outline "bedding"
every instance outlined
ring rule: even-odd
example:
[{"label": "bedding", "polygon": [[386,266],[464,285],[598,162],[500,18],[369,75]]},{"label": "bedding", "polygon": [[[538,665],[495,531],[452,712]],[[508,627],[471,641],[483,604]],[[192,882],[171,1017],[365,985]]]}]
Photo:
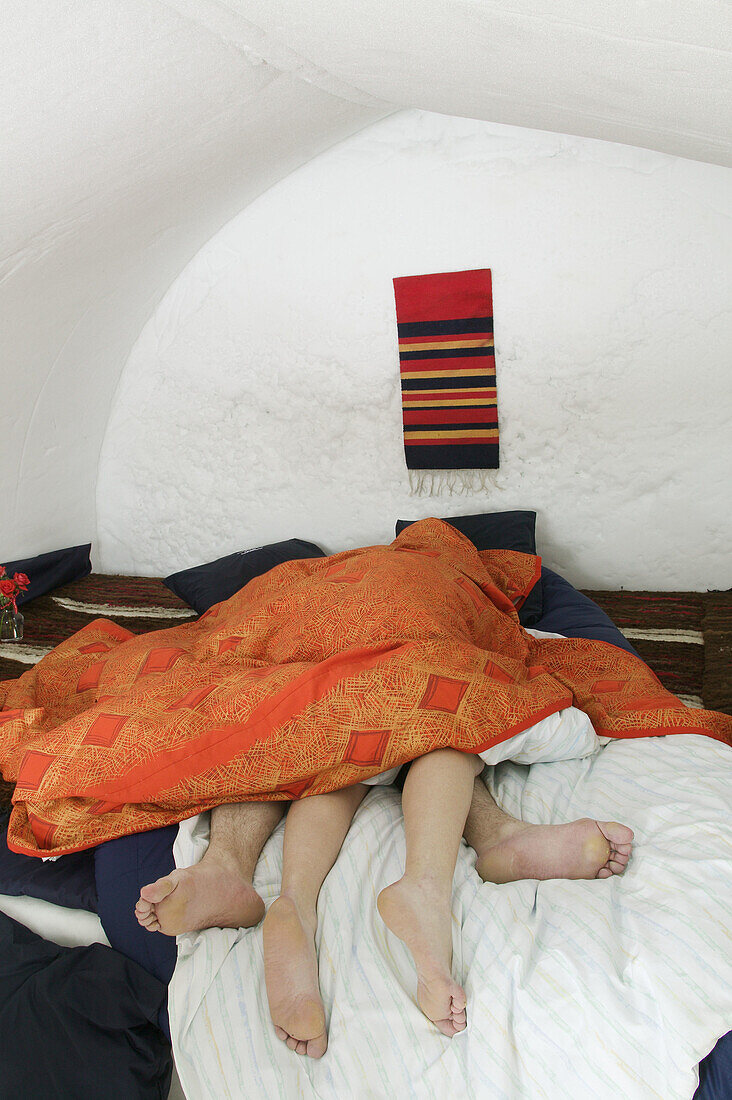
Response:
[{"label": "bedding", "polygon": [[[171,973],[175,957],[176,945],[170,938],[142,933],[126,903],[127,895],[135,892],[134,872],[137,868],[137,887],[164,874],[172,861],[170,846],[175,827],[138,834],[100,846],[95,853],[100,904],[104,896],[113,922],[106,925],[113,945],[155,974]],[[177,602],[155,578],[95,577],[65,587],[60,594],[77,610],[65,612],[69,622],[63,624],[67,635],[103,609],[110,617],[125,613],[119,621],[147,631],[165,625],[154,617],[169,606],[176,615]],[[538,626],[544,629],[603,639],[619,647],[633,649],[597,604],[552,571],[542,568],[545,614]],[[47,938],[73,945],[107,941],[98,918],[89,913],[71,911],[30,898],[0,898],[0,907]],[[729,1100],[726,1085],[730,1079],[732,1033],[722,1038],[700,1067],[701,1083],[694,1100]],[[667,626],[647,611],[652,593],[635,594],[642,601],[643,617],[638,617],[635,601],[626,612],[624,593],[598,594],[617,621],[632,626]],[[54,610],[49,596],[36,602],[26,613],[26,630],[43,644],[52,630],[54,642],[66,636],[53,625]],[[204,1077],[209,1073],[203,1029],[197,1019],[192,1041],[204,1043],[205,1062],[196,1070]],[[209,1042],[213,1042],[226,1021],[216,1016],[215,1009],[208,1019]],[[663,594],[665,602],[695,599],[702,606],[698,594]],[[243,1063],[238,1069],[248,1082],[259,1073]],[[654,666],[655,650],[646,657],[666,684],[664,665]],[[7,662],[5,675],[14,675],[27,666]],[[191,1084],[190,1100],[207,1094]],[[243,1097],[251,1094],[247,1083],[238,1094],[232,1087],[232,1094]],[[66,858],[42,866],[53,869],[66,863]],[[689,621],[700,630],[701,615]],[[692,690],[701,696],[702,679]],[[507,1094],[509,1100],[519,1100],[521,1093]],[[628,1095],[648,1096],[642,1090]],[[201,992],[194,989],[196,1003]],[[372,1090],[364,1095],[380,1095]]]},{"label": "bedding", "polygon": [[0,895],[13,896],[31,896],[66,907],[83,909],[92,912],[97,912],[97,896],[93,853],[86,851],[72,854],[62,861],[42,861],[9,851],[6,841],[7,826],[3,824],[0,828]]},{"label": "bedding", "polygon": [[[443,521],[450,524],[460,531],[480,550],[500,549],[536,555],[535,525],[536,512],[523,510],[480,514],[455,517],[445,517]],[[535,626],[542,614],[542,591],[543,577],[540,576],[518,609],[520,623],[524,626]],[[397,520],[396,535],[400,535],[402,531],[416,521]]]},{"label": "bedding", "polygon": [[[377,892],[403,874],[405,851],[400,799],[394,788],[375,788],[365,799],[318,900],[320,979],[330,1034],[328,1054],[318,1063],[293,1054],[275,1037],[265,1006],[261,928],[212,930],[178,937],[178,964],[168,993],[175,1061],[188,1100],[241,1100],[261,1096],[297,1096],[313,1100],[468,1097],[479,1100],[588,1100],[690,1100],[697,1082],[697,1066],[732,1020],[732,960],[728,946],[732,923],[732,820],[729,813],[732,751],[710,737],[684,736],[611,741],[584,759],[522,765],[507,761],[486,771],[484,781],[505,810],[536,823],[563,823],[584,815],[627,822],[635,831],[635,854],[624,876],[602,881],[526,881],[497,886],[478,879],[473,851],[462,845],[454,878],[453,919],[454,974],[468,993],[468,1030],[449,1041],[433,1028],[415,1006],[415,971],[405,947],[387,931],[376,911]],[[280,825],[266,845],[253,881],[268,906],[279,892],[283,829]],[[207,846],[208,814],[181,823],[174,853],[179,867],[196,863]],[[714,1059],[706,1061],[705,1076],[716,1074]]]},{"label": "bedding", "polygon": [[0,1032],[2,1040],[2,1095],[6,1097],[81,1097],[97,1100],[165,1100],[170,1085],[172,1066],[170,1047],[155,1022],[166,993],[165,986],[129,960],[100,944],[69,948],[45,941],[21,924],[0,913]]},{"label": "bedding", "polygon": [[121,835],[173,823],[219,803],[250,798],[289,798],[324,792],[367,779],[433,749],[450,745],[469,752],[483,752],[574,703],[590,717],[598,734],[620,738],[695,732],[729,740],[731,719],[713,712],[686,710],[635,657],[615,647],[576,639],[533,640],[519,627],[516,610],[536,582],[540,560],[508,551],[479,551],[450,525],[430,518],[408,528],[390,545],[280,565],[195,622],[141,637],[102,619],[91,623],[17,680],[5,682],[0,771],[17,785],[7,842],[13,850],[37,855],[73,852]]}]

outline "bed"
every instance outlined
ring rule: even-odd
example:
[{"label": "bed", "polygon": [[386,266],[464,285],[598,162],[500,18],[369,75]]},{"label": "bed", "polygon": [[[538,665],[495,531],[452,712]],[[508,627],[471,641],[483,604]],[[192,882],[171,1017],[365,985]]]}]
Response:
[{"label": "bed", "polygon": [[[261,1000],[261,932],[216,930],[182,938],[169,998],[172,1037],[180,1076],[188,1097],[267,1095],[344,1096],[445,1095],[457,1085],[473,1096],[616,1096],[692,1096],[696,1083],[696,1066],[732,1020],[732,976],[724,943],[730,907],[729,750],[702,737],[681,737],[609,745],[587,759],[532,765],[505,764],[485,776],[499,801],[509,810],[534,821],[562,821],[586,813],[629,820],[640,842],[632,873],[600,894],[597,883],[522,883],[500,888],[479,884],[468,849],[462,851],[456,875],[456,967],[467,983],[472,1027],[451,1045],[434,1034],[411,1003],[409,960],[374,918],[374,893],[400,874],[399,796],[391,789],[373,791],[366,802],[322,895],[321,975],[326,1006],[331,1007],[331,1050],[343,1053],[317,1065],[295,1058],[271,1035]],[[100,603],[117,608],[125,625],[152,630],[187,612],[158,582],[92,576],[56,594],[54,631],[59,635],[58,609],[75,619],[67,633],[79,628],[79,616],[99,614]],[[545,570],[545,620],[536,625],[588,637],[613,627],[594,604],[578,602],[571,587]],[[174,854],[179,865],[194,862],[206,847],[206,815],[180,828]],[[279,829],[268,843],[257,871],[257,884],[267,901],[276,896],[282,835]],[[689,870],[681,907],[669,859]],[[687,669],[686,693],[692,706],[703,698],[704,676],[693,684]],[[709,1061],[711,1080],[721,1057]],[[384,1026],[383,1003],[393,1007]],[[635,638],[638,648],[658,640]],[[666,988],[661,1003],[652,990]]]}]

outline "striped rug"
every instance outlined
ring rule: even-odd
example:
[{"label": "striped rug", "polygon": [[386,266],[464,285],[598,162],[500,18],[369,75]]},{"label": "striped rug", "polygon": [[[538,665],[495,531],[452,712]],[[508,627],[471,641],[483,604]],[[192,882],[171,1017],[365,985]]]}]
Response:
[{"label": "striped rug", "polygon": [[673,592],[585,591],[586,595],[602,607],[660,679],[662,684],[689,705],[732,713],[732,677],[729,670],[732,657],[732,592],[687,593]]},{"label": "striped rug", "polygon": [[393,279],[397,318],[406,466],[411,470],[456,470],[493,469],[499,466],[498,425],[492,306],[492,285],[490,269],[402,277]]},{"label": "striped rug", "polygon": [[[732,679],[729,666],[732,655],[732,592],[690,593],[666,592],[589,591],[585,592],[606,611],[667,688],[690,704],[732,713]],[[96,617],[107,617],[137,634],[165,628],[196,617],[195,612],[167,589],[160,579],[91,574],[23,607],[26,633],[22,642],[0,643],[0,680],[18,677],[53,647]]]}]

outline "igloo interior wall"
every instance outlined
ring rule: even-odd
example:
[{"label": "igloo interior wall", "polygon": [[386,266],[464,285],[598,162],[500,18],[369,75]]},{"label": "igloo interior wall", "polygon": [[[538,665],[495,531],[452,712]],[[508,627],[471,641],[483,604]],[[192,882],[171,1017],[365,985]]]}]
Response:
[{"label": "igloo interior wall", "polygon": [[[703,587],[727,584],[722,557],[729,538],[720,471],[730,464],[729,441],[720,428],[731,376],[722,362],[729,268],[720,259],[728,224],[730,143],[728,17],[716,0],[577,5],[571,0],[412,0],[395,6],[383,0],[275,0],[9,0],[0,17],[0,106],[3,160],[0,186],[0,296],[5,400],[0,408],[1,561],[92,540],[95,568],[157,572],[302,525],[329,548],[389,537],[396,514],[524,504],[539,508],[541,549],[578,582]],[[390,283],[393,273],[489,265],[495,272],[504,463],[481,497],[424,500],[408,494],[400,450]],[[407,107],[435,113],[405,115],[380,128],[380,121]]]},{"label": "igloo interior wall", "polygon": [[[164,573],[238,549],[293,536],[314,540],[330,551],[391,539],[396,518],[536,507],[540,548],[575,583],[598,587],[697,588],[723,586],[728,579],[729,514],[726,508],[730,451],[725,395],[729,318],[726,282],[728,170],[647,150],[410,110],[376,124],[315,159],[272,188],[217,234],[183,272],[145,328],[123,373],[104,442],[98,477],[99,563],[105,571]],[[502,459],[481,493],[419,497],[411,492],[403,455],[392,275],[492,267]]]}]

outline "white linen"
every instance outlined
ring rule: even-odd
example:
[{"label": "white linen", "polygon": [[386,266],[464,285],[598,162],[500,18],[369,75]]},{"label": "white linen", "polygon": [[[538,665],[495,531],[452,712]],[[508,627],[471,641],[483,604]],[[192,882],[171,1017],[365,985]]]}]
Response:
[{"label": "white linen", "polygon": [[[501,886],[480,883],[473,851],[463,844],[455,873],[453,909],[454,973],[468,994],[468,1028],[453,1040],[445,1039],[421,1014],[414,1003],[415,972],[406,948],[383,926],[375,906],[377,892],[404,872],[404,840],[399,792],[378,786],[365,799],[319,899],[320,982],[329,1024],[330,1048],[317,1063],[290,1052],[275,1036],[268,1018],[263,976],[261,929],[215,930],[182,936],[169,1002],[176,1062],[188,1100],[300,1097],[322,1100],[465,1096],[506,1100],[617,1100],[689,1100],[697,1084],[696,1065],[732,1023],[732,814],[732,750],[708,737],[683,735],[611,742],[585,758],[526,765],[505,763],[484,773],[501,806],[525,820],[554,824],[585,816],[627,822],[636,832],[635,852],[625,877],[602,881],[525,881]],[[268,905],[278,894],[283,828],[281,824],[265,847],[254,881]],[[208,822],[205,815],[182,824],[174,850],[178,866],[194,864],[206,850]]]},{"label": "white linen", "polygon": [[98,915],[89,911],[72,909],[29,896],[12,896],[0,894],[0,911],[19,922],[44,939],[66,947],[84,946],[99,943],[109,946],[109,942]]}]

